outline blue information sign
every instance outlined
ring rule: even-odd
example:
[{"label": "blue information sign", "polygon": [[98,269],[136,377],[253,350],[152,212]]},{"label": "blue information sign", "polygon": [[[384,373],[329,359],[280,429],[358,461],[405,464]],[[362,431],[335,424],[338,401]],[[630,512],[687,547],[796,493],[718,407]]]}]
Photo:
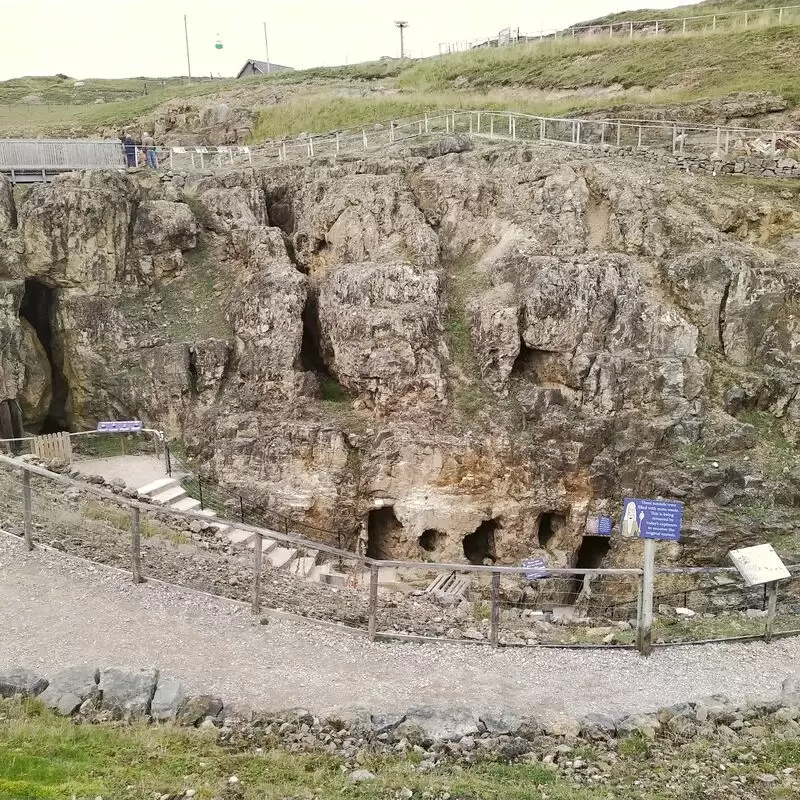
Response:
[{"label": "blue information sign", "polygon": [[629,498],[625,498],[623,502],[623,512],[621,526],[622,535],[629,537],[639,537],[649,539],[679,541],[684,507],[681,502]]},{"label": "blue information sign", "polygon": [[97,423],[97,433],[126,432],[141,432],[143,429],[143,423],[140,421],[105,421]]},{"label": "blue information sign", "polygon": [[591,517],[587,519],[586,532],[588,535],[599,536],[611,536],[613,527],[613,518],[606,516],[602,516],[598,517]]},{"label": "blue information sign", "polygon": [[550,574],[547,570],[547,562],[542,558],[532,558],[523,560],[522,565],[527,571],[524,573],[527,580],[531,581],[544,579],[550,577]]}]

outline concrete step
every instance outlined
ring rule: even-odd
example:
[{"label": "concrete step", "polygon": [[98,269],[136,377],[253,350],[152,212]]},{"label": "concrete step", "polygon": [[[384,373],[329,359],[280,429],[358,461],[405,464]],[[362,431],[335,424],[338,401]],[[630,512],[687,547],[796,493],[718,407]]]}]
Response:
[{"label": "concrete step", "polygon": [[171,506],[174,502],[181,500],[187,497],[186,491],[180,486],[175,486],[169,488],[162,492],[151,495],[152,501],[159,504]]},{"label": "concrete step", "polygon": [[207,517],[217,517],[216,511],[209,509],[204,509],[196,512],[198,514]]},{"label": "concrete step", "polygon": [[268,554],[266,559],[273,568],[279,569],[287,567],[298,551],[294,548],[287,548],[279,546],[276,547]]},{"label": "concrete step", "polygon": [[[239,546],[246,547],[253,550],[255,545],[255,533],[233,528],[227,531],[227,537],[233,546]],[[277,547],[277,542],[262,536],[262,555],[266,555]]]},{"label": "concrete step", "polygon": [[171,504],[174,509],[185,512],[194,512],[200,508],[200,501],[188,496]]},{"label": "concrete step", "polygon": [[168,489],[179,485],[179,481],[175,478],[162,478],[142,487],[137,490],[140,496],[152,496]]},{"label": "concrete step", "polygon": [[314,557],[307,556],[303,557],[295,558],[289,563],[288,567],[290,574],[304,578],[308,576],[315,564],[316,558]]}]

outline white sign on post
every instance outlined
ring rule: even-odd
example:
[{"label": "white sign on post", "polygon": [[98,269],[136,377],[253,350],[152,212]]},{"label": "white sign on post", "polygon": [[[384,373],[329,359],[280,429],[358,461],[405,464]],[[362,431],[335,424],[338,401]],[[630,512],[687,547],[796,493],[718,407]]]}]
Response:
[{"label": "white sign on post", "polygon": [[747,587],[765,584],[792,577],[770,543],[731,551],[729,556],[744,580]]}]

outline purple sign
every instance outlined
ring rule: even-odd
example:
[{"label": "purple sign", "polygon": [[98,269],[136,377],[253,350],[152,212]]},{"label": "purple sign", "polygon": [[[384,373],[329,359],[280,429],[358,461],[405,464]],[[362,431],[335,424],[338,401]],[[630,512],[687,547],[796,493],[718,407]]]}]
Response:
[{"label": "purple sign", "polygon": [[141,432],[143,429],[143,423],[140,421],[106,421],[97,423],[97,433],[120,433]]},{"label": "purple sign", "polygon": [[623,500],[623,512],[621,526],[622,535],[628,537],[638,537],[648,539],[679,541],[682,524],[683,510],[684,506],[681,502],[628,498]]},{"label": "purple sign", "polygon": [[589,535],[602,536],[612,536],[613,520],[611,517],[603,516],[598,517],[591,517],[587,519],[586,528],[586,533]]},{"label": "purple sign", "polygon": [[523,560],[522,567],[526,569],[525,576],[527,580],[531,581],[544,579],[550,577],[550,574],[547,570],[547,562],[542,558],[532,558]]}]

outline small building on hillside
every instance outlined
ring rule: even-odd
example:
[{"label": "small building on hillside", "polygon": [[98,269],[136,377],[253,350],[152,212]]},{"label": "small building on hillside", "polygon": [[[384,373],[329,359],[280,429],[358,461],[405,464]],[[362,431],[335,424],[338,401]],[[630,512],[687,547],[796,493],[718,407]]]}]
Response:
[{"label": "small building on hillside", "polygon": [[263,75],[280,72],[293,71],[294,68],[270,62],[269,65],[267,62],[253,59],[249,59],[240,71],[236,77],[239,78],[257,75]]}]

